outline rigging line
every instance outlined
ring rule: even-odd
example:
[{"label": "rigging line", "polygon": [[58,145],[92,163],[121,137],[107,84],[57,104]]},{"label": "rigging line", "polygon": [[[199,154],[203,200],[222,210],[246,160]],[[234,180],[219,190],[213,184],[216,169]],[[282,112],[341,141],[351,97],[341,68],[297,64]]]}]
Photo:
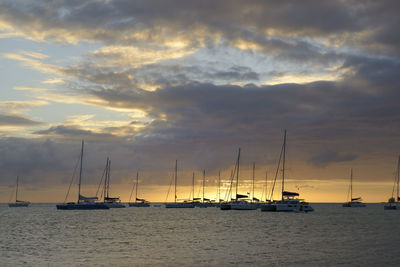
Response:
[{"label": "rigging line", "polygon": [[172,184],[174,177],[175,176],[171,176],[171,179],[167,194],[165,202],[167,202],[169,194]]},{"label": "rigging line", "polygon": [[276,182],[279,170],[280,165],[281,163],[282,157],[284,146],[283,144],[282,146],[279,158],[278,164],[275,175],[273,184],[271,189],[270,200],[273,200],[273,195]]},{"label": "rigging line", "polygon": [[[98,194],[101,186],[102,184],[103,179],[105,175],[106,169],[106,167],[103,171],[103,174],[102,174],[100,182],[98,188],[96,192],[96,196],[95,194],[96,198]],[[100,198],[102,197],[101,195]]]},{"label": "rigging line", "polygon": [[[70,189],[72,185],[74,178],[75,177],[77,168],[80,161],[80,156],[75,166],[72,176],[70,184],[68,188],[66,196],[63,203],[66,203],[67,199],[69,195]],[[78,198],[79,200],[79,195]]]},{"label": "rigging line", "polygon": [[10,191],[9,203],[11,203],[14,193],[14,190]]},{"label": "rigging line", "polygon": [[[133,180],[133,184],[129,199],[129,204],[131,202],[131,198],[134,190],[136,186],[136,182],[134,181]],[[136,175],[137,177],[138,175],[138,170]],[[137,199],[137,196],[136,197]],[[135,201],[136,203],[136,200]]]}]

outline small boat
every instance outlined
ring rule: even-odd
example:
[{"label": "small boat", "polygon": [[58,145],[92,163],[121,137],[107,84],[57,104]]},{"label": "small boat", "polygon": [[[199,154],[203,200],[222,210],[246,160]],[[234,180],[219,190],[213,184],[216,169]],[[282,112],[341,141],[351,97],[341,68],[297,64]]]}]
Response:
[{"label": "small boat", "polygon": [[[281,154],[278,165],[278,170],[280,165],[281,160],[282,158],[282,185],[281,200],[271,201],[272,202],[260,205],[260,210],[270,212],[311,212],[315,210],[306,202],[302,199],[299,199],[299,193],[286,191],[284,190],[285,172],[286,148],[286,130],[284,130],[284,138],[282,147]],[[274,188],[273,186],[271,191],[271,195],[270,199],[272,199]],[[276,175],[275,177],[274,186],[277,177]]]},{"label": "small boat", "polygon": [[29,201],[18,200],[18,194],[19,182],[19,178],[17,175],[16,186],[16,193],[15,197],[16,201],[13,203],[8,203],[8,206],[11,207],[28,207],[30,203]]},{"label": "small boat", "polygon": [[110,192],[110,178],[111,166],[111,162],[109,158],[107,157],[106,169],[105,174],[104,193],[104,201],[103,203],[110,208],[124,208],[126,207],[121,201],[119,197],[111,197],[109,196]]},{"label": "small boat", "polygon": [[[78,199],[76,203],[74,202],[70,202],[56,205],[56,208],[60,210],[90,210],[105,209],[109,209],[109,207],[105,205],[106,204],[99,202],[95,202],[99,199],[96,197],[86,197],[82,195],[81,196],[80,190],[81,192],[82,171],[83,153],[84,145],[84,141],[82,140],[81,152],[80,157],[80,170],[79,174],[78,191]],[[67,199],[69,192],[69,188],[67,194],[66,199]]]},{"label": "small boat", "polygon": [[[400,209],[400,202],[399,189],[400,171],[400,156],[399,156],[398,160],[396,176],[394,186],[393,184],[392,196],[389,200],[388,203],[385,204],[384,207],[385,210],[395,210]],[[397,194],[396,198],[393,196],[394,194],[395,187],[397,187]]]},{"label": "small boat", "polygon": [[366,204],[361,202],[361,197],[359,197],[353,198],[352,189],[353,171],[351,168],[350,177],[350,189],[349,187],[350,193],[350,198],[351,200],[347,202],[342,205],[344,207],[366,207]]},{"label": "small boat", "polygon": [[165,207],[168,208],[194,208],[195,206],[193,203],[189,202],[177,202],[177,196],[176,192],[177,184],[177,161],[176,159],[175,166],[174,184],[174,202],[172,203],[165,203]]},{"label": "small boat", "polygon": [[136,188],[135,195],[135,202],[130,202],[132,194],[133,188],[132,189],[129,201],[129,207],[150,207],[150,206],[149,202],[144,199],[142,199],[138,198],[138,182],[139,172],[137,172],[136,177],[136,181],[135,190]]}]

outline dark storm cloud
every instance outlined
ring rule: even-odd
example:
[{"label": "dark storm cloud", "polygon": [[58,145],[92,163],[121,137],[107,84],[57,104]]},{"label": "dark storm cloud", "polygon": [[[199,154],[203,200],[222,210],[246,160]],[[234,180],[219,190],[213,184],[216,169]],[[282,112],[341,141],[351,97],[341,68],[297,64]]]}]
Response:
[{"label": "dark storm cloud", "polygon": [[309,163],[319,167],[325,167],[332,163],[343,162],[355,160],[357,157],[357,155],[350,153],[345,153],[341,154],[336,151],[332,150],[326,150],[308,159]]},{"label": "dark storm cloud", "polygon": [[18,115],[6,114],[0,114],[0,126],[31,126],[40,125],[43,123],[41,122],[34,121],[32,120]]},{"label": "dark storm cloud", "polygon": [[[399,23],[398,11],[400,10],[398,1],[284,1],[277,2],[271,1],[174,1],[87,1],[83,3],[74,1],[38,1],[34,2],[16,1],[3,1],[0,5],[0,19],[12,25],[13,28],[28,35],[33,33],[33,38],[42,37],[49,40],[67,41],[80,40],[95,40],[116,44],[147,43],[162,44],[162,40],[180,36],[192,42],[192,46],[196,46],[199,40],[204,41],[220,36],[227,40],[254,40],[258,44],[266,41],[256,41],[268,32],[273,32],[282,37],[300,36],[314,38],[329,38],[332,42],[360,46],[377,51],[399,54],[399,38],[396,32],[396,27]],[[279,42],[275,47],[282,47],[278,39],[273,39],[268,46],[273,47],[273,42]],[[136,33],[143,33],[139,37]]]}]

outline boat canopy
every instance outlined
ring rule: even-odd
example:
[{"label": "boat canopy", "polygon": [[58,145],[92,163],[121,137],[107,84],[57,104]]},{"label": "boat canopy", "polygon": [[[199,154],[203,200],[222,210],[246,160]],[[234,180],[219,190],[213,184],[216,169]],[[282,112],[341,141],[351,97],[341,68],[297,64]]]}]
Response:
[{"label": "boat canopy", "polygon": [[255,197],[253,197],[254,202],[255,201],[259,201],[259,199]]},{"label": "boat canopy", "polygon": [[295,196],[299,196],[299,194],[295,192],[293,192],[283,191],[282,194],[283,196],[287,196],[290,197],[290,196],[294,197]]},{"label": "boat canopy", "polygon": [[193,200],[201,200],[201,198],[193,198]]},{"label": "boat canopy", "polygon": [[354,201],[361,200],[361,197],[356,197],[358,198],[352,198],[351,201]]},{"label": "boat canopy", "polygon": [[248,195],[236,194],[236,198],[248,198]]},{"label": "boat canopy", "polygon": [[145,202],[147,200],[144,199],[136,198],[136,202],[137,201]]}]

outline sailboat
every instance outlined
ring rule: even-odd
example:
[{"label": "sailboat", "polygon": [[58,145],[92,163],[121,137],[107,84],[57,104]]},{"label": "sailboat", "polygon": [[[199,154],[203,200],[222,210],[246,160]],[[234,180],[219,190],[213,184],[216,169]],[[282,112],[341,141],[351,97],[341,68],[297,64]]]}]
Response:
[{"label": "sailboat", "polygon": [[16,201],[13,203],[8,203],[8,206],[11,207],[28,207],[30,203],[29,201],[18,200],[18,192],[19,182],[19,178],[17,175],[16,188],[16,193],[15,197]]},{"label": "sailboat", "polygon": [[[400,209],[400,202],[399,189],[400,171],[400,157],[399,155],[397,167],[396,179],[394,186],[393,184],[392,196],[389,200],[388,203],[385,204],[384,207],[385,210],[395,210]],[[397,188],[397,194],[396,198],[393,197],[394,193],[395,185]]]},{"label": "sailboat", "polygon": [[121,203],[121,201],[119,197],[111,197],[109,196],[110,192],[110,178],[111,166],[111,162],[107,156],[106,170],[105,174],[104,193],[104,204],[110,208],[123,208],[127,207],[125,205]]},{"label": "sailboat", "polygon": [[[282,158],[282,183],[281,200],[275,201],[261,205],[261,211],[280,212],[310,212],[314,210],[309,204],[302,199],[299,199],[299,194],[295,192],[284,191],[285,173],[286,147],[286,130],[284,130],[284,138],[281,153],[280,159],[279,160],[277,172],[279,168],[281,160]],[[271,196],[271,200],[273,195],[273,189],[272,187]],[[274,186],[277,176],[277,174],[275,177]]]},{"label": "sailboat", "polygon": [[[245,200],[249,196],[241,194],[238,194],[239,177],[240,157],[240,153],[241,151],[239,147],[238,152],[238,157],[235,166],[234,172],[236,172],[236,177],[235,198],[228,202],[220,203],[220,209],[223,210],[231,210],[229,209],[238,210],[253,210],[257,209],[257,205],[254,204],[256,203],[251,203]],[[233,175],[235,173],[232,173],[231,180],[231,184],[230,191],[232,187]]]},{"label": "sailboat", "polygon": [[[211,199],[205,198],[205,170],[203,170],[202,190],[202,195],[201,202],[197,201],[195,204],[195,206],[201,208],[205,208],[213,206],[213,205],[210,200]],[[199,200],[198,198],[195,200]]]},{"label": "sailboat", "polygon": [[172,203],[166,203],[165,207],[168,208],[193,208],[196,206],[192,203],[188,202],[177,202],[177,196],[176,192],[177,184],[177,161],[176,159],[175,165],[174,182],[174,202]]},{"label": "sailboat", "polygon": [[366,207],[366,204],[362,203],[361,200],[362,200],[361,197],[359,197],[353,198],[352,189],[353,171],[351,168],[350,177],[350,189],[349,187],[350,193],[350,198],[351,200],[343,204],[343,207]]},{"label": "sailboat", "polygon": [[[234,210],[255,210],[258,208],[258,204],[251,200],[251,202],[246,198],[250,198],[247,195],[237,194],[239,179],[238,181],[239,175],[239,168],[240,152],[240,148],[239,150],[238,164],[237,171],[236,191],[236,197],[235,201],[231,202],[231,209]],[[254,196],[254,178],[255,164],[253,164],[253,198]]]},{"label": "sailboat", "polygon": [[[150,204],[144,199],[142,199],[138,198],[138,186],[139,172],[137,172],[136,176],[135,193],[135,202],[129,202],[129,207],[150,207]],[[132,196],[132,191],[131,194]]]},{"label": "sailboat", "polygon": [[[80,157],[80,169],[79,173],[78,190],[78,199],[76,203],[74,202],[70,202],[56,205],[57,209],[64,210],[84,210],[105,209],[109,209],[109,207],[104,204],[105,203],[95,202],[99,198],[95,197],[86,197],[82,195],[81,194],[82,169],[83,161],[84,141],[82,140],[81,152]],[[68,188],[67,196],[66,199],[68,196],[69,190]]]}]

